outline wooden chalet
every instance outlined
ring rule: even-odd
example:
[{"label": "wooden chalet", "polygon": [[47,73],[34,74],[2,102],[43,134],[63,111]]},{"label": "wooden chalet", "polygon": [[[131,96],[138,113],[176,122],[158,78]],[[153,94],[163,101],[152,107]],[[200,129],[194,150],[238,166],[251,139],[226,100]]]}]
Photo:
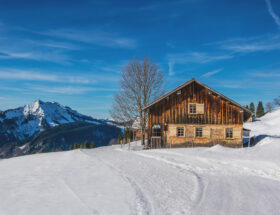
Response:
[{"label": "wooden chalet", "polygon": [[251,115],[251,111],[223,95],[194,79],[192,79],[183,84],[161,97],[152,102],[143,109],[148,112],[148,147],[152,148],[173,147],[209,146],[217,144],[232,147],[243,147],[243,122],[248,120]]}]

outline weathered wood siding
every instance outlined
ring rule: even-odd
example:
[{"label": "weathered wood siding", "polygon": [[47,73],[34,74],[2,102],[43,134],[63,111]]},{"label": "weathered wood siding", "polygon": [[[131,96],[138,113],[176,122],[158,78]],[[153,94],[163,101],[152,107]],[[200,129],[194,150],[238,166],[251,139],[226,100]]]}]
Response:
[{"label": "weathered wood siding", "polygon": [[[169,129],[167,125],[175,124],[180,125],[186,124],[187,125],[203,125],[207,126],[214,125],[240,125],[242,128],[243,122],[243,112],[240,107],[230,103],[226,100],[213,93],[203,86],[202,86],[194,82],[181,89],[179,93],[175,93],[153,105],[148,110],[148,139],[150,144],[153,141],[165,148],[169,143],[170,140],[168,131]],[[188,109],[190,103],[197,103],[202,105],[198,106],[200,112],[202,107],[204,106],[204,114],[190,114]],[[153,125],[160,125],[162,129],[162,135],[160,139],[152,140],[152,129]],[[212,141],[218,137],[216,137],[210,136],[206,142]],[[242,143],[240,138],[238,144]],[[195,141],[202,142],[197,140]]]},{"label": "weathered wood siding", "polygon": [[[150,120],[148,121],[152,124],[172,123],[175,124],[242,124],[243,120],[242,118],[243,114],[240,110],[240,108],[232,104],[230,104],[226,101],[213,94],[209,94],[209,90],[193,82],[193,83],[182,89],[180,95],[174,94],[156,104],[149,109],[149,114]],[[188,114],[188,103],[198,103],[204,105],[204,114]]]}]

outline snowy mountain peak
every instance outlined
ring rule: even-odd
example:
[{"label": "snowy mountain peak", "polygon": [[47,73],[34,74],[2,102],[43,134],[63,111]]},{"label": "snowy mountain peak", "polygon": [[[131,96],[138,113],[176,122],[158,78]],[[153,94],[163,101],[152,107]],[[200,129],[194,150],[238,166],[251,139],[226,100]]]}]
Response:
[{"label": "snowy mountain peak", "polygon": [[58,125],[75,122],[87,122],[95,124],[102,124],[102,121],[93,118],[79,113],[75,111],[56,102],[45,102],[40,100],[36,100],[36,101],[30,104],[14,109],[7,110],[1,113],[0,118],[0,140],[2,137],[5,141],[18,140],[25,140],[33,136],[43,130],[54,127]]},{"label": "snowy mountain peak", "polygon": [[37,111],[37,113],[40,112],[42,113],[43,111],[41,107],[40,107],[43,103],[42,101],[38,100],[37,99],[34,103],[24,106],[24,108],[23,112],[25,116],[29,115],[30,114],[35,114]]}]

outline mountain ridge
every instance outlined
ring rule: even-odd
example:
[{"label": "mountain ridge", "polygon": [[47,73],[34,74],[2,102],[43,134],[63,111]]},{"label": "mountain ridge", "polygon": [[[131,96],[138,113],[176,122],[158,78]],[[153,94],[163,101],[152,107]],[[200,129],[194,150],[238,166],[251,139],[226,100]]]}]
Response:
[{"label": "mountain ridge", "polygon": [[[13,154],[14,149],[21,147],[25,144],[30,141],[43,132],[50,129],[66,124],[73,123],[77,123],[81,122],[99,126],[106,126],[106,125],[115,127],[122,126],[111,120],[96,119],[90,116],[84,115],[74,110],[67,106],[64,106],[54,101],[50,102],[45,102],[41,100],[36,100],[35,102],[14,109],[10,109],[0,112],[0,150],[3,158],[8,154]],[[92,128],[90,132],[94,132],[94,128]],[[115,133],[110,137],[114,138]],[[65,127],[66,129],[69,127]]]}]

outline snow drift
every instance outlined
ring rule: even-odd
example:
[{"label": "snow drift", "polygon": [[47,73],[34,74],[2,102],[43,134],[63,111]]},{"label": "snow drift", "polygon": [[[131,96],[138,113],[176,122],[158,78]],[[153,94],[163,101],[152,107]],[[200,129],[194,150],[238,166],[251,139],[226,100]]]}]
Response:
[{"label": "snow drift", "polygon": [[279,136],[280,138],[280,108],[278,108],[276,109],[271,111],[264,115],[263,117],[255,119],[253,122],[249,122],[244,124],[244,127],[250,129],[251,131],[251,136],[257,136],[261,135],[272,136]]}]

